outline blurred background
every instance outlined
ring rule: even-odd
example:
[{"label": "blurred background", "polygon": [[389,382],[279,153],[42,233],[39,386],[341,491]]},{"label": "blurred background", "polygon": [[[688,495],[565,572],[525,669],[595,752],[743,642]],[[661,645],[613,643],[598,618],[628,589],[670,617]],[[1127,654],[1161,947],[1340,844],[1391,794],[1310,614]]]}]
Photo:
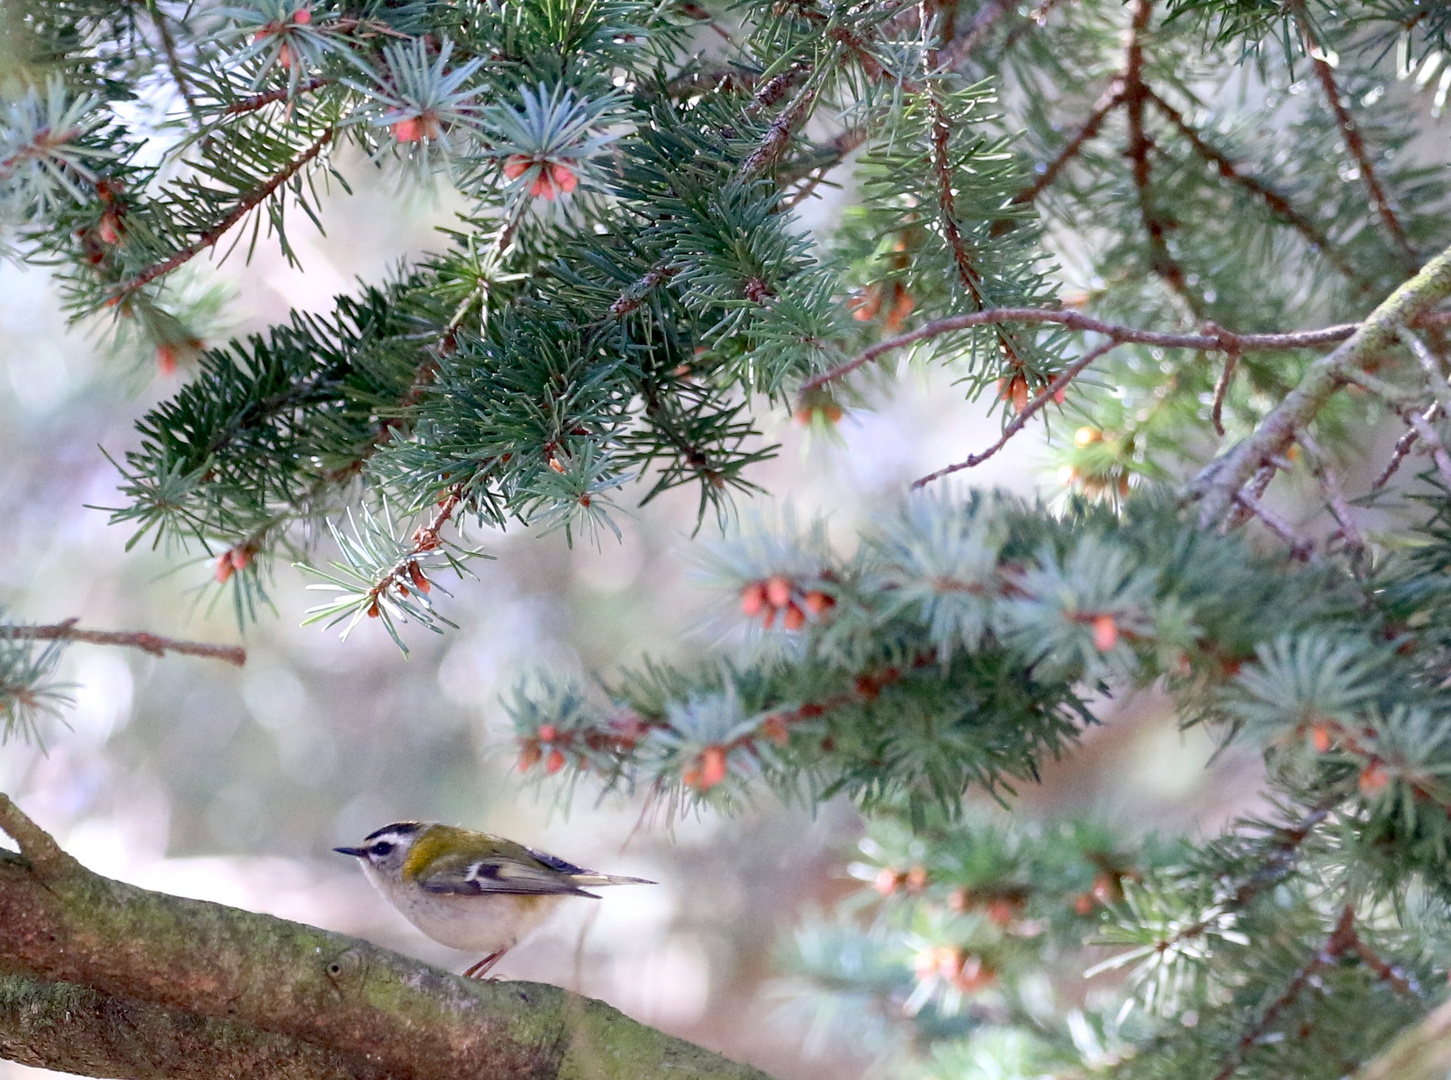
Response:
[{"label": "blurred background", "polygon": [[[159,376],[153,357],[119,352],[97,328],[67,327],[44,272],[0,264],[0,601],[11,620],[159,633],[248,647],[247,666],[76,644],[68,648],[60,678],[73,684],[65,721],[44,728],[44,748],[13,741],[0,748],[0,786],[90,868],[150,888],[222,902],[351,933],[458,971],[475,959],[433,945],[377,899],[350,860],[329,851],[398,818],[436,819],[500,833],[582,864],[661,882],[577,903],[497,966],[498,975],[560,984],[609,1001],[634,1017],[762,1067],[783,1080],[868,1075],[879,1064],[861,1047],[806,1045],[777,957],[799,919],[861,886],[845,873],[862,829],[850,805],[833,803],[813,814],[764,799],[737,819],[695,818],[669,826],[642,813],[644,803],[579,787],[569,798],[520,778],[498,699],[532,669],[607,670],[647,654],[679,658],[740,630],[724,617],[735,603],[691,584],[692,549],[716,529],[711,519],[694,541],[696,495],[684,489],[620,520],[625,542],[567,547],[563,534],[470,534],[498,560],[473,563],[479,577],[452,584],[439,609],[460,627],[444,636],[406,627],[406,657],[369,622],[342,643],[335,632],[298,626],[313,595],[295,568],[279,567],[271,589],[278,610],[239,632],[227,601],[209,609],[211,564],[162,551],[124,549],[129,536],[102,508],[119,505],[114,458],[134,445],[133,420],[188,376]],[[782,410],[767,422],[767,441],[783,443],[779,456],[750,476],[771,494],[761,508],[790,504],[800,517],[827,514],[835,542],[849,546],[857,521],[919,476],[993,442],[1000,424],[983,403],[965,404],[949,373],[903,369],[891,388],[826,432],[807,432]],[[1218,757],[1204,732],[1182,733],[1152,693],[1103,703],[1083,754],[1045,774],[1043,788],[1025,793],[1020,813],[1096,812],[1126,830],[1210,830],[1254,800],[1257,767],[1238,749]],[[301,271],[262,243],[249,266],[239,257],[200,272],[226,294],[214,340],[262,329],[294,308],[325,310],[334,294],[383,277],[398,260],[442,244],[433,228],[452,219],[447,195],[398,195],[394,179],[359,161],[348,173],[355,195],[335,191],[322,214],[327,235],[294,231]],[[1033,428],[969,478],[1054,500],[1062,493],[1056,463]],[[825,228],[832,203],[807,205],[807,226]],[[44,1075],[0,1061],[0,1080]]]}]

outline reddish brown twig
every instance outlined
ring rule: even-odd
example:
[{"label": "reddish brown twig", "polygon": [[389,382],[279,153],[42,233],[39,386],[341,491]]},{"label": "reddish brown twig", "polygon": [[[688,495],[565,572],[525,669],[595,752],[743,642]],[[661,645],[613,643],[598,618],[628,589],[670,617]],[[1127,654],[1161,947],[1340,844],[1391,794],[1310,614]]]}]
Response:
[{"label": "reddish brown twig", "polygon": [[414,532],[409,550],[368,589],[369,604],[366,610],[369,617],[377,617],[379,598],[390,590],[397,590],[406,595],[411,588],[426,593],[429,587],[417,564],[420,558],[442,546],[441,531],[454,515],[464,497],[464,484],[455,484],[443,494],[431,519]]},{"label": "reddish brown twig", "polygon": [[1323,51],[1315,41],[1301,0],[1291,0],[1289,6],[1300,28],[1304,46],[1335,119],[1345,146],[1357,163],[1372,204],[1409,267],[1419,266],[1420,258],[1405,233],[1377,176],[1362,136],[1336,82],[1333,70]]},{"label": "reddish brown twig", "polygon": [[202,251],[212,246],[229,230],[316,157],[333,140],[334,130],[329,126],[315,143],[265,183],[245,196],[223,219],[193,242],[163,261],[153,265],[117,287],[118,296],[132,292],[185,263]]},{"label": "reddish brown twig", "polygon": [[972,455],[963,461],[943,468],[914,481],[911,487],[916,488],[956,472],[979,465],[997,453],[1039,411],[1051,400],[1062,393],[1074,378],[1096,360],[1122,343],[1112,340],[1089,351],[1071,364],[1033,399],[1006,426],[997,442],[981,453]]},{"label": "reddish brown twig", "polygon": [[1415,988],[1403,975],[1380,958],[1361,938],[1355,927],[1353,908],[1346,904],[1324,945],[1296,972],[1282,993],[1269,1004],[1256,1022],[1242,1034],[1231,1057],[1212,1080],[1229,1080],[1244,1062],[1252,1048],[1261,1041],[1283,1013],[1294,1004],[1318,973],[1350,954],[1356,955],[1376,976],[1406,996],[1419,996]]},{"label": "reddish brown twig", "polygon": [[295,89],[284,87],[257,94],[233,103],[223,110],[223,115],[231,116],[255,111],[275,102],[293,99],[297,93],[311,92],[331,83],[331,79],[316,77],[299,83]]},{"label": "reddish brown twig", "polygon": [[159,657],[168,652],[223,660],[237,666],[244,666],[247,652],[242,646],[209,644],[180,640],[145,632],[125,632],[92,630],[76,627],[74,618],[58,624],[48,625],[12,625],[0,626],[0,638],[45,641],[76,641],[90,644],[113,645],[136,648]]},{"label": "reddish brown twig", "polygon": [[1217,434],[1222,437],[1226,434],[1222,419],[1223,406],[1239,362],[1241,353],[1232,348],[1227,348],[1225,362],[1215,388],[1211,409],[1211,422]]}]

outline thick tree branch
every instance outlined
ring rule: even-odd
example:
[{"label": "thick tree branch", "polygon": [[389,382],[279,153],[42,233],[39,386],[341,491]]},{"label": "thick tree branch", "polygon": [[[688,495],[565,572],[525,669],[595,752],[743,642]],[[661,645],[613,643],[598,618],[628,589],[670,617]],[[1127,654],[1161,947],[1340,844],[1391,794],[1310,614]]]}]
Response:
[{"label": "thick tree branch", "polygon": [[[318,1064],[311,1077],[388,1075],[423,1080],[613,1080],[638,1080],[667,1075],[677,1080],[767,1080],[762,1073],[646,1027],[602,1003],[542,984],[473,982],[340,934],[219,905],[151,892],[94,874],[70,859],[6,797],[0,794],[0,827],[20,845],[20,855],[0,852],[0,969],[24,981],[0,983],[0,1053],[12,1054],[13,1033],[23,1031],[28,1061],[43,1055],[52,1065],[66,1066],[65,1027],[27,1026],[26,1009],[55,1009],[56,995],[77,994],[79,1022],[92,1041],[76,1053],[101,1054],[111,1038],[122,1039],[111,1076],[240,1075],[227,1068],[228,1053],[266,1055],[279,1045],[271,1036],[297,1042]],[[139,1071],[141,1050],[132,1044],[149,1026],[204,1059],[165,1061],[156,1072]],[[238,1047],[206,1037],[214,1022],[246,1029]],[[349,1074],[343,1071],[352,1060],[367,1063]],[[141,1033],[127,1025],[144,1020]]]},{"label": "thick tree branch", "polygon": [[1401,1034],[1386,1050],[1357,1073],[1353,1080],[1443,1080],[1451,1071],[1451,1002],[1446,1002],[1433,1011],[1419,1024]]},{"label": "thick tree branch", "polygon": [[264,1076],[276,1080],[382,1080],[388,1071],[360,1056],[346,1056],[293,1037],[263,1032],[226,1020],[209,1018],[132,999],[108,995],[68,983],[52,983],[15,975],[0,975],[0,1057],[35,1067],[96,1077],[167,1078],[174,1080],[214,1080],[218,1077]]},{"label": "thick tree branch", "polygon": [[1202,499],[1201,522],[1207,526],[1221,521],[1241,488],[1268,458],[1283,454],[1293,442],[1296,431],[1308,424],[1347,379],[1347,373],[1363,366],[1395,343],[1399,331],[1430,311],[1432,307],[1451,294],[1451,249],[1447,249],[1426,265],[1417,275],[1400,286],[1336,349],[1310,366],[1300,383],[1267,415],[1255,432],[1204,468],[1189,487],[1191,496]]},{"label": "thick tree branch", "polygon": [[0,637],[13,639],[51,641],[60,640],[138,648],[155,656],[163,656],[168,652],[223,660],[237,666],[246,665],[246,651],[243,647],[186,641],[144,632],[124,632],[91,630],[77,627],[73,618],[59,624],[47,625],[18,625],[0,626]]}]

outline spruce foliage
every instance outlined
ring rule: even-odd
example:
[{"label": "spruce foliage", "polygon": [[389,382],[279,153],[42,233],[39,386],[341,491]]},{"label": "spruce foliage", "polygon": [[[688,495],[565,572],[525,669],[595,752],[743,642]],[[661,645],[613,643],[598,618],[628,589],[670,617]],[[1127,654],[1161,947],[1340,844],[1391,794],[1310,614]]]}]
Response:
[{"label": "spruce foliage", "polygon": [[[30,0],[4,7],[0,211],[9,256],[52,268],[68,309],[190,372],[184,389],[140,419],[114,518],[139,541],[204,556],[242,622],[259,616],[277,559],[308,562],[326,599],[313,620],[346,627],[376,617],[404,647],[411,623],[443,633],[451,603],[439,579],[480,556],[470,525],[563,530],[569,538],[611,543],[618,509],[679,486],[694,489],[722,610],[765,625],[746,647],[581,682],[552,672],[523,681],[509,702],[524,770],[595,779],[678,811],[729,812],[762,788],[810,804],[845,795],[868,817],[856,897],[802,929],[785,959],[818,1032],[863,1035],[863,1004],[902,1073],[938,1076],[1338,1077],[1353,1073],[1441,999],[1451,961],[1450,527],[1451,183],[1444,154],[1451,16],[1417,0],[1178,0],[910,3],[274,0],[228,5]],[[787,409],[821,429],[882,392],[905,359],[947,367],[966,399],[986,395],[1002,413],[1002,440],[924,479],[843,550],[816,524],[717,530],[753,497],[762,416]],[[1094,722],[1093,698],[1153,685],[1168,692],[1180,720],[1262,754],[1270,809],[1207,839],[1128,839],[1098,821],[1034,822],[1003,809]],[[408,185],[452,184],[470,205],[429,256],[247,340],[204,341],[186,279],[202,256],[289,245],[352,148]],[[1044,418],[1071,498],[1032,503],[944,482]],[[0,632],[0,735],[25,735],[54,698],[55,644],[8,623]],[[822,237],[802,229],[797,207],[830,184],[850,185],[838,228]],[[1400,441],[1362,476],[1375,424],[1394,426]],[[1293,519],[1275,496],[1295,484],[1318,508]]]}]

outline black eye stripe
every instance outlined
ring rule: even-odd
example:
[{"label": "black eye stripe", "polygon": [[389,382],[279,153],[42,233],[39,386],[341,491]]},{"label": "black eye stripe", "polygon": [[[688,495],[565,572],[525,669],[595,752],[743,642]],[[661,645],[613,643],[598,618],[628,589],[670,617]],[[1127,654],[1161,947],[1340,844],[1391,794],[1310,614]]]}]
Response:
[{"label": "black eye stripe", "polygon": [[395,845],[387,841],[378,841],[370,846],[367,850],[370,856],[386,856],[392,851]]}]

